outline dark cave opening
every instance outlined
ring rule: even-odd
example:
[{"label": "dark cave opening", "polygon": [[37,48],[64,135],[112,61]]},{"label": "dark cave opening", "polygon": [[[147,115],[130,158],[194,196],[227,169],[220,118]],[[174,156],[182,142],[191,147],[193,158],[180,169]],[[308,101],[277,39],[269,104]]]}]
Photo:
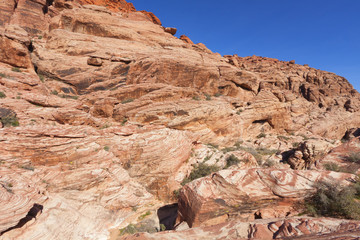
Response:
[{"label": "dark cave opening", "polygon": [[175,228],[176,220],[178,216],[178,205],[176,202],[175,204],[167,205],[164,206],[158,209],[157,214],[161,225],[162,224],[165,226],[166,230],[174,230]]}]

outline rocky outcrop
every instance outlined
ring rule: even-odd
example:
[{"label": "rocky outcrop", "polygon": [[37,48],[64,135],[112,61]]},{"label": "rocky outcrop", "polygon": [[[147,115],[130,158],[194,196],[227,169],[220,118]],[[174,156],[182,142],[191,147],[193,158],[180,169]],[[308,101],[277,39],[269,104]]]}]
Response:
[{"label": "rocky outcrop", "polygon": [[[332,177],[340,182],[351,175],[323,171],[308,172],[288,170],[289,166],[281,161],[281,154],[295,148],[294,142],[304,142],[306,137],[316,137],[316,141],[308,140],[300,151],[302,155],[294,160],[294,168],[306,168],[318,158],[320,152],[339,145],[339,141],[350,128],[359,128],[359,95],[345,79],[334,74],[287,62],[257,57],[240,58],[236,56],[223,57],[210,51],[203,43],[194,44],[188,37],[175,38],[175,28],[164,28],[154,14],[135,10],[133,5],[124,1],[96,0],[82,0],[72,1],[21,0],[0,2],[0,164],[0,194],[4,204],[0,207],[1,239],[102,239],[119,235],[118,228],[149,225],[152,230],[161,229],[157,221],[143,222],[151,211],[150,221],[155,219],[157,209],[172,202],[183,181],[199,163],[228,169],[188,184],[181,191],[180,214],[191,226],[210,225],[229,220],[280,217],[296,214],[291,203],[312,191],[314,182]],[[329,146],[317,146],[322,138],[326,142],[332,142]],[[236,157],[240,162],[228,164],[227,159]],[[280,218],[277,226],[288,226]],[[301,224],[301,220],[294,220],[294,225]],[[265,229],[266,223],[258,228]]]},{"label": "rocky outcrop", "polygon": [[137,234],[125,238],[126,240],[145,239],[158,239],[162,240],[173,239],[242,239],[262,239],[266,240],[271,239],[283,239],[287,238],[296,239],[352,239],[360,233],[359,228],[360,224],[359,221],[352,221],[335,219],[321,218],[311,218],[297,217],[295,218],[289,218],[285,220],[274,219],[264,220],[257,220],[246,223],[245,222],[233,221],[226,223],[206,227],[196,228],[180,231],[165,232],[154,234],[149,234],[145,233],[141,234]]},{"label": "rocky outcrop", "polygon": [[309,169],[320,159],[326,154],[330,151],[329,150],[334,146],[332,144],[326,141],[324,141],[311,139],[306,141],[299,144],[299,146],[290,152],[290,156],[286,157],[286,160],[292,168],[298,170]]},{"label": "rocky outcrop", "polygon": [[186,221],[190,227],[204,226],[222,222],[227,219],[221,216],[238,215],[245,220],[251,220],[258,217],[263,218],[285,217],[298,212],[292,209],[294,202],[298,201],[315,191],[315,183],[320,182],[328,182],[343,185],[349,184],[352,177],[355,177],[350,174],[329,172],[309,171],[275,170],[269,169],[250,169],[246,170],[223,170],[210,176],[194,181],[184,186],[180,192],[179,201],[179,213],[182,219]]}]

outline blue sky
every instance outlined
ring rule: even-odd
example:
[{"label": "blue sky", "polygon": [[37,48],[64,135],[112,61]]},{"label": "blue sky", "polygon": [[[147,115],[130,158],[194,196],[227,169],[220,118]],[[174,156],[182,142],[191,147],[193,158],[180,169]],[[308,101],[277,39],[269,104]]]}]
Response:
[{"label": "blue sky", "polygon": [[312,67],[336,73],[348,79],[359,92],[360,88],[360,0],[242,0],[224,0],[220,1],[206,0],[130,0],[138,10],[146,10],[155,13],[160,19],[164,26],[178,28],[177,36],[184,34],[191,38],[195,43],[202,42],[210,49],[221,54],[237,54],[241,56],[248,56],[255,55],[276,58],[282,60],[295,60],[299,64],[308,64]]}]

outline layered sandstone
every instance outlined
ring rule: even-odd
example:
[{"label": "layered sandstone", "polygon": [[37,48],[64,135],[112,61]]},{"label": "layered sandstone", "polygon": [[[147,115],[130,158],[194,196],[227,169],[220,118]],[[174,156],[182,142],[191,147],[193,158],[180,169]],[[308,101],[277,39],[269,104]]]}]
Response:
[{"label": "layered sandstone", "polygon": [[[135,10],[132,4],[125,1],[97,0],[82,0],[72,1],[21,0],[0,2],[0,164],[0,194],[2,201],[0,207],[0,239],[105,239],[110,237],[111,228],[116,238],[119,234],[118,229],[147,220],[149,210],[152,220],[160,206],[174,202],[174,192],[182,188],[181,183],[199,163],[225,168],[228,157],[233,155],[241,161],[228,169],[188,184],[181,191],[180,214],[191,226],[210,225],[232,218],[244,219],[280,217],[297,214],[291,207],[294,199],[312,191],[314,182],[324,180],[345,182],[354,175],[319,171],[291,171],[289,164],[295,169],[321,168],[324,154],[340,144],[340,140],[353,128],[359,128],[359,95],[345,79],[337,75],[288,62],[258,57],[221,56],[212,52],[202,43],[195,44],[185,36],[178,38],[173,35],[176,29],[162,27],[160,20],[150,13]],[[326,224],[317,218],[310,233],[318,232]],[[355,151],[358,140],[351,140],[346,151]],[[283,157],[288,151],[297,153],[287,163]],[[293,224],[299,227],[311,220],[295,219]],[[277,225],[290,230],[289,224],[280,219]],[[198,233],[168,233],[191,237]],[[269,223],[261,223],[256,229],[266,229]],[[279,230],[268,230],[264,236],[274,234]],[[238,222],[241,229],[250,229],[244,223]],[[336,148],[327,157],[338,156]],[[337,232],[335,227],[322,232]],[[346,221],[325,220],[338,224]],[[294,236],[290,231],[281,237]],[[234,209],[247,211],[239,215]],[[277,213],[270,209],[276,204]],[[152,230],[161,228],[152,226]]]}]

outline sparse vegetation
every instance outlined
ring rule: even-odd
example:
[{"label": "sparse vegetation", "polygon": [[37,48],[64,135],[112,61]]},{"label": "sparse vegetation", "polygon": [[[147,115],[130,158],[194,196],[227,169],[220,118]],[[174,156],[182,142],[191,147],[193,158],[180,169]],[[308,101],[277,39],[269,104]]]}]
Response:
[{"label": "sparse vegetation", "polygon": [[220,97],[222,94],[218,92],[219,93],[217,93],[213,96],[217,97]]},{"label": "sparse vegetation", "polygon": [[356,163],[360,163],[360,152],[354,152],[350,153],[348,156],[347,155],[345,159],[348,161]]},{"label": "sparse vegetation", "polygon": [[239,163],[240,163],[239,157],[238,159],[235,155],[231,154],[230,156],[226,158],[226,165],[224,169],[226,169],[230,167],[230,166],[237,165]]},{"label": "sparse vegetation", "polygon": [[16,67],[13,67],[12,70],[14,72],[21,72],[20,68]]},{"label": "sparse vegetation", "polygon": [[325,183],[321,183],[317,186],[317,190],[315,194],[305,200],[306,213],[315,216],[322,216],[340,218],[353,219],[360,220],[360,204],[359,200],[360,196],[360,183],[358,182],[346,187],[338,187],[338,186]]},{"label": "sparse vegetation", "polygon": [[200,97],[198,96],[193,96],[192,99],[198,101],[200,100]]},{"label": "sparse vegetation", "polygon": [[123,126],[128,122],[128,119],[125,117],[124,117],[121,123],[122,127]]},{"label": "sparse vegetation", "polygon": [[166,226],[164,224],[160,224],[160,231],[165,231],[166,230]]},{"label": "sparse vegetation", "polygon": [[6,98],[6,94],[4,92],[0,92],[0,98]]},{"label": "sparse vegetation", "polygon": [[298,148],[300,144],[299,142],[296,142],[292,143],[293,148]]},{"label": "sparse vegetation", "polygon": [[58,95],[62,98],[68,98],[76,100],[78,99],[78,96],[73,95],[61,94],[62,95]]},{"label": "sparse vegetation", "polygon": [[181,188],[180,189],[174,190],[173,193],[174,196],[177,200],[179,197],[179,196]]},{"label": "sparse vegetation", "polygon": [[43,83],[45,78],[44,75],[40,74],[38,74],[38,75],[39,78]]},{"label": "sparse vegetation", "polygon": [[200,163],[196,165],[195,165],[189,176],[183,180],[181,184],[184,185],[194,180],[199,178],[204,177],[212,173],[212,172],[216,172],[220,170],[220,168],[214,165],[211,166],[204,163]]},{"label": "sparse vegetation", "polygon": [[2,73],[0,73],[0,77],[5,78],[9,77],[5,74],[3,73]]},{"label": "sparse vegetation", "polygon": [[42,39],[44,37],[40,35],[39,34],[38,39]]},{"label": "sparse vegetation", "polygon": [[237,115],[242,115],[240,114],[244,111],[241,109],[236,112]]},{"label": "sparse vegetation", "polygon": [[111,150],[110,149],[110,147],[108,146],[104,146],[104,150],[107,151]]},{"label": "sparse vegetation", "polygon": [[280,135],[281,136],[277,136],[278,139],[282,141],[287,141],[291,139],[289,137]]},{"label": "sparse vegetation", "polygon": [[51,94],[56,95],[58,95],[58,91],[57,90],[53,90],[52,92],[51,90]]},{"label": "sparse vegetation", "polygon": [[142,220],[146,217],[152,214],[150,213],[152,212],[148,211],[147,212],[143,214],[138,217],[139,220]]},{"label": "sparse vegetation", "polygon": [[19,122],[17,117],[14,115],[7,115],[9,116],[2,117],[0,120],[2,123],[4,127],[15,127],[19,126]]},{"label": "sparse vegetation", "polygon": [[101,129],[105,129],[110,127],[111,125],[107,123],[105,124],[104,125],[99,128]]},{"label": "sparse vegetation", "polygon": [[325,170],[329,171],[340,172],[341,168],[338,166],[338,164],[331,162],[329,163],[325,163],[324,166]]},{"label": "sparse vegetation", "polygon": [[207,143],[209,144],[205,144],[208,146],[215,149],[218,149],[220,147],[218,145],[210,143]]},{"label": "sparse vegetation", "polygon": [[128,98],[130,99],[126,99],[121,102],[123,104],[129,103],[134,101],[134,99],[132,98]]},{"label": "sparse vegetation", "polygon": [[207,94],[205,94],[206,100],[209,101],[211,100],[211,95]]},{"label": "sparse vegetation", "polygon": [[264,133],[260,133],[257,137],[258,139],[263,138],[267,137],[266,136],[266,134]]},{"label": "sparse vegetation", "polygon": [[135,225],[131,224],[130,223],[127,227],[120,229],[120,236],[127,234],[135,234],[137,231],[137,229]]},{"label": "sparse vegetation", "polygon": [[25,169],[26,170],[34,171],[36,169],[31,165],[22,165],[18,167]]}]

